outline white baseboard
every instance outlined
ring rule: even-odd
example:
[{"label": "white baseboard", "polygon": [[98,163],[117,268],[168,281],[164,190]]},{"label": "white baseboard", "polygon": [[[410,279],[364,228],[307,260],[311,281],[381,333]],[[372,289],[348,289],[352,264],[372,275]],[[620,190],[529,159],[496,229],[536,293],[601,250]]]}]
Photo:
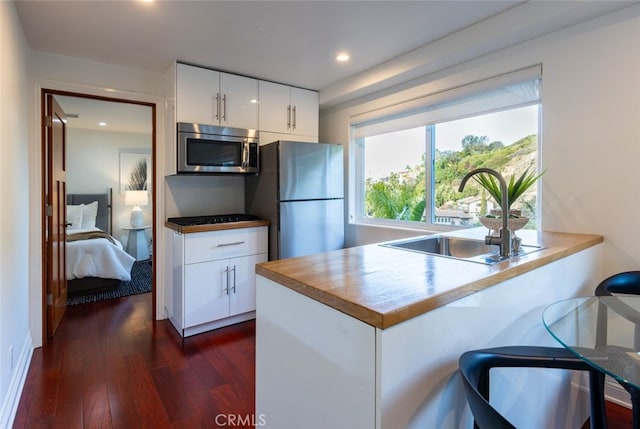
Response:
[{"label": "white baseboard", "polygon": [[612,378],[607,376],[605,379],[605,396],[606,400],[617,404],[624,407],[631,409],[632,407],[629,393],[616,381]]},{"label": "white baseboard", "polygon": [[223,327],[239,323],[256,318],[256,311],[251,311],[249,312],[233,316],[223,319],[184,329],[181,333],[182,337],[186,337],[202,333]]},{"label": "white baseboard", "polygon": [[33,353],[33,345],[30,332],[25,340],[11,378],[8,390],[3,402],[0,411],[0,428],[8,428],[12,427],[16,414],[20,399],[24,386]]}]

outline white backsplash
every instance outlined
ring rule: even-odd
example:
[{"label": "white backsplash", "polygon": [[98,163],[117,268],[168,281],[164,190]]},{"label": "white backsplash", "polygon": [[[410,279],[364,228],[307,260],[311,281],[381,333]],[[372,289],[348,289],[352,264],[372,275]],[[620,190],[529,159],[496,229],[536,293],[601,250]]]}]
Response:
[{"label": "white backsplash", "polygon": [[166,176],[165,181],[166,190],[165,217],[193,216],[215,214],[244,213],[244,176],[215,176],[177,175],[175,176]]}]

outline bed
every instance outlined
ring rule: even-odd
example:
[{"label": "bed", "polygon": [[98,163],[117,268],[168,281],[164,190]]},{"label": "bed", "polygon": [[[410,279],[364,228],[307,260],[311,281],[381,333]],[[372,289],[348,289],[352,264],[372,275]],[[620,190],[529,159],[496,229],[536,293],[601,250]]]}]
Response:
[{"label": "bed", "polygon": [[66,271],[68,291],[68,296],[74,296],[89,293],[117,289],[121,282],[131,280],[131,270],[135,259],[125,251],[121,243],[111,235],[112,230],[111,209],[111,190],[104,194],[67,194],[67,218]]}]

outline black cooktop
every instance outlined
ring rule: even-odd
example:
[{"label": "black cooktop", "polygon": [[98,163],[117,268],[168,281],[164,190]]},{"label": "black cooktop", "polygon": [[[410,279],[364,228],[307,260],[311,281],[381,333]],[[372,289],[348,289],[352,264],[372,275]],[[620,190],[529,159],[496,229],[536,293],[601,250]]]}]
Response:
[{"label": "black cooktop", "polygon": [[178,217],[168,218],[168,222],[173,223],[177,225],[184,226],[215,224],[246,221],[251,221],[260,220],[259,216],[244,214],[218,214],[216,215],[193,216],[187,217]]}]

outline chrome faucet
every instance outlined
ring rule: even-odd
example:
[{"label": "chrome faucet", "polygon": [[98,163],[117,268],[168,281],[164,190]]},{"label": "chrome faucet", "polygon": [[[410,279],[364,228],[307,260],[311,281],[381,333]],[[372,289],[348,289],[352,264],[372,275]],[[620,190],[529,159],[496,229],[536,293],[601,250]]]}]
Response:
[{"label": "chrome faucet", "polygon": [[502,227],[499,238],[489,235],[485,236],[485,244],[492,245],[500,245],[500,255],[501,259],[507,258],[511,256],[511,232],[508,227],[509,210],[508,191],[508,187],[505,179],[500,173],[492,169],[486,168],[477,168],[466,174],[462,180],[459,187],[458,192],[462,192],[468,180],[474,175],[484,173],[492,175],[499,181],[501,192]]}]

